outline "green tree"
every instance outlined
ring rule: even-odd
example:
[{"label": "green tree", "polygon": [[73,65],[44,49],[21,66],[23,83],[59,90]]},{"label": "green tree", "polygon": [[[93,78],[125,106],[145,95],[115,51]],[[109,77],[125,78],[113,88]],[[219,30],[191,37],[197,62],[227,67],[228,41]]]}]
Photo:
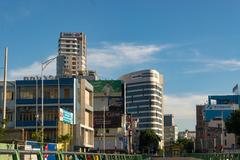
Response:
[{"label": "green tree", "polygon": [[67,144],[71,142],[72,136],[70,134],[66,134],[64,135],[60,135],[58,138],[58,142],[65,144],[64,145],[65,151],[67,151]]},{"label": "green tree", "polygon": [[0,140],[4,140],[4,136],[6,135],[6,128],[3,128],[3,124],[5,124],[5,126],[7,126],[9,121],[7,118],[5,121],[2,121],[2,125],[0,127]]},{"label": "green tree", "polygon": [[33,132],[31,136],[32,140],[34,140],[38,142],[41,142],[42,135],[42,131],[36,131],[34,132]]},{"label": "green tree", "polygon": [[228,133],[234,133],[238,138],[237,143],[238,141],[239,146],[240,144],[240,138],[239,140],[240,132],[240,110],[235,110],[237,111],[232,112],[230,116],[226,118],[225,123],[226,128]]},{"label": "green tree", "polygon": [[0,139],[2,139],[4,137],[5,133],[6,128],[5,130],[1,125],[0,130]]},{"label": "green tree", "polygon": [[189,153],[192,153],[194,148],[194,144],[193,140],[185,138],[181,139],[178,139],[176,143],[177,144],[181,147],[182,151]]},{"label": "green tree", "polygon": [[159,143],[161,140],[159,136],[157,136],[155,132],[151,129],[146,129],[148,130],[144,130],[140,132],[139,147],[141,150],[143,154],[146,150],[148,154],[152,150],[157,151],[159,147]]}]

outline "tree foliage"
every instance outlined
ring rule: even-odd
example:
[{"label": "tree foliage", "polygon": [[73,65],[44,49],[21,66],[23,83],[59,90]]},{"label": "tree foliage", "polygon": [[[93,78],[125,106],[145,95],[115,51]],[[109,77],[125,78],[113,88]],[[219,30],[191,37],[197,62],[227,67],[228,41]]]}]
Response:
[{"label": "tree foliage", "polygon": [[58,139],[59,142],[62,143],[69,143],[70,142],[72,138],[70,134],[66,134],[64,135],[60,135]]},{"label": "tree foliage", "polygon": [[5,133],[6,128],[5,130],[1,125],[0,130],[0,139],[2,139],[4,137]]},{"label": "tree foliage", "polygon": [[67,144],[71,142],[72,136],[70,134],[66,134],[64,135],[60,135],[58,138],[58,142],[65,144],[64,145],[64,150],[67,151],[67,147],[68,149]]},{"label": "tree foliage", "polygon": [[160,137],[156,135],[156,133],[151,129],[146,129],[148,130],[144,130],[140,132],[139,146],[142,151],[145,149],[147,149],[149,154],[150,150],[155,150],[155,151],[157,150],[159,146],[159,142],[161,141]]},{"label": "tree foliage", "polygon": [[33,132],[31,136],[32,140],[34,140],[38,142],[41,142],[42,136],[42,131],[36,131],[34,132]]},{"label": "tree foliage", "polygon": [[181,139],[178,139],[176,143],[177,144],[180,146],[181,150],[182,150],[188,153],[192,153],[194,148],[194,144],[193,140],[185,138]]},{"label": "tree foliage", "polygon": [[233,133],[237,135],[238,136],[240,136],[240,126],[239,128],[240,124],[240,110],[237,110],[232,113],[231,114],[225,121],[225,125],[228,133]]}]

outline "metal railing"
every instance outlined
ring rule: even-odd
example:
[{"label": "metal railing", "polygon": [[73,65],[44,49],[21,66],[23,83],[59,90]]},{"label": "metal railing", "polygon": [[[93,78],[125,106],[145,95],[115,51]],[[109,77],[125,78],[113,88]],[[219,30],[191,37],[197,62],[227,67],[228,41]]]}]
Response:
[{"label": "metal railing", "polygon": [[[75,152],[71,152],[51,151],[32,151],[34,150],[29,151],[17,150],[12,150],[0,149],[0,158],[2,160],[21,160],[25,158],[23,157],[27,155],[31,156],[35,156],[37,160],[43,160],[48,157],[48,159],[55,160],[150,160],[150,158],[137,154],[132,155],[126,154],[114,154],[94,153],[89,153]],[[7,154],[8,158],[1,158],[1,156],[5,156],[4,155],[6,156]]]},{"label": "metal railing", "polygon": [[192,153],[190,154],[186,154],[185,156],[196,158],[204,160],[240,160],[240,153]]}]

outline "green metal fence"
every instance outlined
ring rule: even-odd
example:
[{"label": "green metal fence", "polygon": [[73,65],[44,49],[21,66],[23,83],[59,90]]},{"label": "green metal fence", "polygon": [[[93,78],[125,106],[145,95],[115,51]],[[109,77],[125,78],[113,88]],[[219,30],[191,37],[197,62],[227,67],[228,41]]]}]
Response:
[{"label": "green metal fence", "polygon": [[38,160],[44,160],[44,158],[49,156],[50,155],[54,155],[55,159],[56,160],[147,160],[151,159],[149,157],[145,157],[141,155],[137,155],[119,154],[113,154],[93,153],[88,153],[74,152],[70,152],[50,151],[28,151],[8,149],[0,149],[0,157],[2,156],[6,156],[6,154],[8,158],[0,159],[3,160],[20,160],[24,158],[21,158],[27,155],[35,156],[37,159]]},{"label": "green metal fence", "polygon": [[240,153],[193,153],[185,155],[186,156],[200,159],[205,160],[240,160]]}]

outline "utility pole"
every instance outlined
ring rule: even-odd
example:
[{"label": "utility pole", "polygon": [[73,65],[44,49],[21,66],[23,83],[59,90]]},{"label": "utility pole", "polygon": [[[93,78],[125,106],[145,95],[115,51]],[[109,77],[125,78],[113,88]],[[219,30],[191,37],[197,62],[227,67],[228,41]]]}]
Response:
[{"label": "utility pole", "polygon": [[5,48],[5,52],[4,65],[4,82],[3,86],[4,84],[3,93],[3,123],[2,121],[3,125],[2,123],[3,128],[6,128],[6,100],[7,84],[7,66],[8,52],[8,48]]},{"label": "utility pole", "polygon": [[223,153],[224,147],[224,126],[223,113],[223,109],[221,112],[222,116],[221,114],[222,118],[222,121],[221,126],[222,124],[221,129],[221,146],[222,146],[221,150]]}]

